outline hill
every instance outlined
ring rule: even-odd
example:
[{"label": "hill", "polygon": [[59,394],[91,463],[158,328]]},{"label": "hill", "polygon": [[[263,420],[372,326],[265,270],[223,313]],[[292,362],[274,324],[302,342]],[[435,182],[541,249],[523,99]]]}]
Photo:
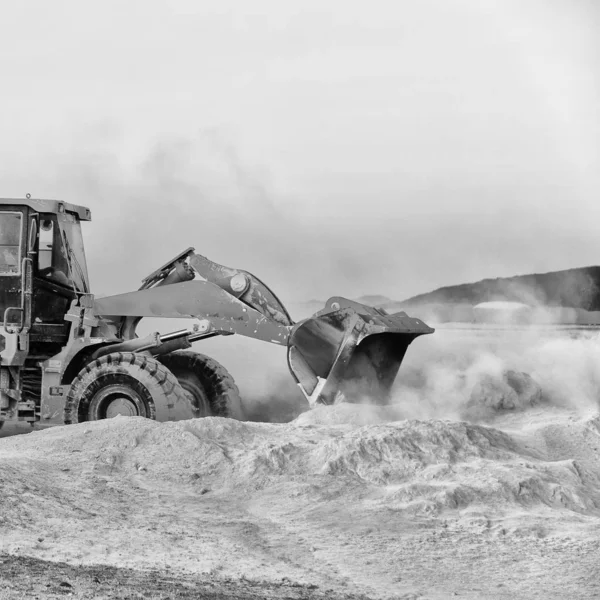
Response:
[{"label": "hill", "polygon": [[487,279],[472,283],[443,287],[427,293],[418,295],[405,300],[401,304],[411,306],[429,304],[477,305],[483,302],[503,301],[518,302],[533,306],[558,307],[581,309],[588,311],[600,311],[600,266],[587,267],[537,274],[524,275],[505,278]]}]

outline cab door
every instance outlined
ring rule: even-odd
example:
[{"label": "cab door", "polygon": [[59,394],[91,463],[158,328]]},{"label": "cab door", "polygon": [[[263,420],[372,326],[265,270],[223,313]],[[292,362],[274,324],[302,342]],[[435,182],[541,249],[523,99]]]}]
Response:
[{"label": "cab door", "polygon": [[[22,207],[1,206],[0,211],[0,321],[4,323],[6,308],[20,308],[22,304],[22,278],[23,258],[26,252],[26,243],[25,228],[27,221],[27,209]],[[20,323],[23,315],[18,311],[10,311],[8,318],[8,323]]]},{"label": "cab door", "polygon": [[65,317],[71,303],[77,296],[71,278],[67,252],[56,215],[41,213],[37,215],[39,221],[36,258],[33,271],[33,316],[30,333],[30,340],[36,352],[41,355],[50,355],[58,352],[60,347],[67,342],[70,326]]}]

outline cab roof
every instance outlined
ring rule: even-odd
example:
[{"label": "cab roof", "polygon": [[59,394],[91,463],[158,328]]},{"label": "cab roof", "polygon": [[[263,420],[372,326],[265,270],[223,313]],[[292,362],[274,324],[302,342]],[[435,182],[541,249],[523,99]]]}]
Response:
[{"label": "cab roof", "polygon": [[39,212],[58,214],[64,212],[70,212],[75,214],[83,221],[91,221],[91,212],[89,208],[57,200],[47,199],[36,199],[29,197],[24,198],[0,198],[0,207],[5,205],[18,206],[27,206]]}]

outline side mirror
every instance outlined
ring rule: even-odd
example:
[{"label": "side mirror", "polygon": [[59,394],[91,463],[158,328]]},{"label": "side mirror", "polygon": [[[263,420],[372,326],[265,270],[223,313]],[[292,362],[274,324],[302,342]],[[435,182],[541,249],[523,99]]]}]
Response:
[{"label": "side mirror", "polygon": [[35,254],[35,250],[37,237],[37,220],[34,218],[32,217],[31,222],[28,243],[28,254]]}]

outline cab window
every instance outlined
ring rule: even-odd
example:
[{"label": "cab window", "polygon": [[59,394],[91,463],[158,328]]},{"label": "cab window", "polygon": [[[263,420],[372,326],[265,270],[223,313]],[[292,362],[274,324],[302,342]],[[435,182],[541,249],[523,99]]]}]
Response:
[{"label": "cab window", "polygon": [[20,273],[21,253],[22,217],[21,213],[13,212],[0,212],[0,275],[12,275]]},{"label": "cab window", "polygon": [[69,266],[67,253],[61,238],[61,234],[56,217],[53,215],[42,215],[40,221],[39,243],[38,272],[40,276],[65,286],[72,286],[69,276]]}]

